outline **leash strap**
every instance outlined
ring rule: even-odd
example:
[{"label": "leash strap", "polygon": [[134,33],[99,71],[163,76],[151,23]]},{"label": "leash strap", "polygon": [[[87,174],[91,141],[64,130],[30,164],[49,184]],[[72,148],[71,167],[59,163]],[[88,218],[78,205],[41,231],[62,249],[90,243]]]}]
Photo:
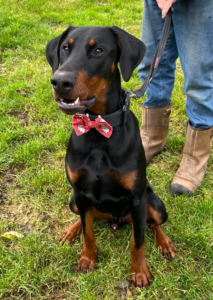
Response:
[{"label": "leash strap", "polygon": [[166,45],[167,40],[169,35],[169,31],[171,23],[172,15],[172,10],[170,9],[167,14],[165,19],[163,28],[162,35],[160,41],[156,50],[153,58],[148,76],[141,87],[139,89],[130,92],[130,97],[136,99],[136,100],[143,96],[149,84],[152,80],[155,74],[157,69],[162,55]]}]

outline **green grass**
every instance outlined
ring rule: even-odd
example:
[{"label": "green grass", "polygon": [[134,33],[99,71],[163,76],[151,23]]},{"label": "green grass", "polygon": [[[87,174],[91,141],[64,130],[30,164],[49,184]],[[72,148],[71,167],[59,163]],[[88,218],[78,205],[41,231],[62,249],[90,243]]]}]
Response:
[{"label": "green grass", "polygon": [[[64,171],[64,159],[66,148],[71,131],[71,118],[60,112],[52,98],[50,83],[51,70],[45,59],[45,47],[48,41],[63,31],[69,25],[82,26],[106,26],[117,25],[140,38],[142,1],[126,1],[64,0],[60,1],[24,0],[19,1],[11,0],[6,1],[0,0],[0,76],[0,214],[0,234],[12,230],[25,234],[23,239],[11,242],[0,239],[0,299],[8,300],[17,299],[95,299],[120,299],[120,291],[116,287],[118,283],[130,278],[129,252],[131,229],[128,225],[114,234],[107,225],[97,222],[94,226],[99,253],[96,271],[83,274],[74,271],[82,245],[82,236],[72,247],[68,245],[60,246],[58,240],[61,234],[77,217],[69,212],[68,203],[72,192]],[[213,192],[212,188],[213,172],[213,155],[211,154],[206,175],[201,188],[190,199],[184,196],[174,199],[169,195],[169,185],[181,159],[185,133],[185,96],[183,92],[183,76],[179,63],[174,90],[170,128],[166,149],[147,169],[148,177],[154,189],[165,202],[169,213],[169,220],[163,227],[165,231],[174,242],[178,250],[176,259],[170,263],[160,259],[160,255],[154,244],[153,237],[147,228],[146,237],[146,259],[155,279],[148,291],[129,286],[133,299],[207,299],[213,299],[213,234]],[[123,83],[124,88],[139,87],[140,85],[136,70],[129,83]],[[138,102],[132,101],[132,109],[141,123],[141,108]]]}]

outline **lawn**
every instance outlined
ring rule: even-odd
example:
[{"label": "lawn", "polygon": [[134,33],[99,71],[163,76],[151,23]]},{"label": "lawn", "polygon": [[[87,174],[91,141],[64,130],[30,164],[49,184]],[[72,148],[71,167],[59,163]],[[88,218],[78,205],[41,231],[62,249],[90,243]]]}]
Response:
[{"label": "lawn", "polygon": [[[113,233],[108,225],[96,222],[94,226],[99,253],[96,271],[85,274],[74,271],[82,245],[82,237],[72,246],[59,244],[60,235],[77,217],[70,212],[68,205],[72,190],[66,178],[64,168],[64,159],[67,143],[72,130],[70,117],[60,112],[52,98],[50,82],[51,70],[45,58],[45,47],[48,41],[62,32],[68,25],[83,26],[108,26],[117,25],[139,38],[141,29],[142,1],[94,0],[64,0],[60,1],[52,0],[0,0],[0,167],[0,236],[9,231],[15,231],[23,235],[22,239],[12,240],[0,238],[0,299],[8,300],[19,299],[60,299],[110,300],[128,296],[134,299],[185,299],[189,300],[202,299],[213,299],[213,191],[212,187],[213,177],[213,154],[211,154],[206,175],[201,188],[190,198],[183,196],[173,199],[169,193],[169,185],[181,159],[181,155],[184,143],[185,129],[184,121],[187,117],[185,111],[185,96],[183,92],[183,76],[179,62],[177,66],[176,79],[172,100],[172,111],[166,149],[153,162],[147,169],[147,175],[155,191],[165,202],[169,215],[168,222],[162,227],[178,248],[176,259],[169,263],[161,258],[149,229],[146,230],[146,256],[148,264],[155,278],[149,290],[139,289],[130,284],[125,290],[117,286],[130,278],[129,251],[131,236],[131,228],[127,226]],[[128,83],[122,82],[125,88],[135,88],[140,86],[136,70]],[[137,101],[132,100],[131,108],[141,123],[141,100]]]}]

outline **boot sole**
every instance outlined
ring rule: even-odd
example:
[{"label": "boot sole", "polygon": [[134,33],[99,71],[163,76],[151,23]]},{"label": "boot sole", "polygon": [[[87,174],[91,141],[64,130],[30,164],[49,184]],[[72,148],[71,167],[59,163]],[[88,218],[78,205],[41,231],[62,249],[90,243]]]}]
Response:
[{"label": "boot sole", "polygon": [[192,191],[191,191],[187,188],[182,185],[178,184],[171,184],[170,187],[170,192],[171,196],[176,197],[180,196],[184,194],[188,196],[189,197],[193,196],[192,195]]}]

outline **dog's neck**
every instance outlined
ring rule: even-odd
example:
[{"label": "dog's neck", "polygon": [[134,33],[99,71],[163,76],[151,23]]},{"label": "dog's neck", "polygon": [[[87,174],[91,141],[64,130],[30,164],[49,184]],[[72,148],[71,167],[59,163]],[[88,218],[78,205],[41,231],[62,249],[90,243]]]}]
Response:
[{"label": "dog's neck", "polygon": [[105,114],[110,114],[115,112],[123,107],[123,102],[121,90],[121,80],[119,71],[117,71],[117,73],[114,78],[110,85],[107,93],[106,110]]},{"label": "dog's neck", "polygon": [[119,71],[117,68],[117,70],[114,77],[113,78],[109,83],[109,85],[106,90],[104,90],[102,94],[100,94],[96,101],[95,105],[90,108],[90,109],[86,111],[86,113],[100,115],[106,115],[111,114],[122,108],[124,104],[123,101],[122,93],[121,88],[121,80]]}]

